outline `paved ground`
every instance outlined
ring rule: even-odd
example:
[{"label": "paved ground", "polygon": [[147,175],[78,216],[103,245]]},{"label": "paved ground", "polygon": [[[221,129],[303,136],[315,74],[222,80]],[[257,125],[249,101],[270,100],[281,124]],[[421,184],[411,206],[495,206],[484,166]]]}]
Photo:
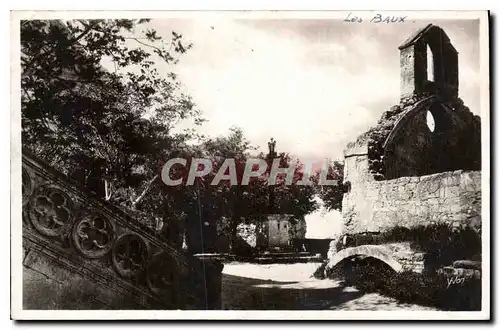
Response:
[{"label": "paved ground", "polygon": [[230,263],[224,265],[222,289],[222,303],[223,309],[232,310],[322,310],[326,309],[337,310],[432,310],[432,308],[415,305],[401,304],[394,299],[375,294],[364,294],[352,287],[342,286],[340,282],[331,280],[320,280],[310,277],[319,265],[318,263],[278,264],[263,265],[243,263]]}]

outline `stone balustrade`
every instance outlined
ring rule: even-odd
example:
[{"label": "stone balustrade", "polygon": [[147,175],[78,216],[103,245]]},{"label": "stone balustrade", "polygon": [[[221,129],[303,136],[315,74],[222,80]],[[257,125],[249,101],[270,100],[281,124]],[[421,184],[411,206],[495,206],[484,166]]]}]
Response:
[{"label": "stone balustrade", "polygon": [[166,240],[138,222],[123,210],[93,195],[31,155],[23,151],[22,172],[23,243],[23,305],[25,309],[220,309],[221,278],[222,264],[216,261],[199,260],[173,248]]}]

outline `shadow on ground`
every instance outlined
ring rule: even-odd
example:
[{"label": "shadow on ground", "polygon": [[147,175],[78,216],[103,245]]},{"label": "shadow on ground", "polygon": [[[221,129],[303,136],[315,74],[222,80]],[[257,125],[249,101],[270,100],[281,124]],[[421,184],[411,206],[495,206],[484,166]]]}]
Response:
[{"label": "shadow on ground", "polygon": [[[344,286],[317,286],[318,281],[304,282],[292,281],[284,282],[251,278],[244,277],[226,274],[223,274],[222,287],[222,308],[228,310],[314,310],[335,309],[334,307],[363,296],[363,293],[356,290],[350,290]],[[308,283],[313,284],[309,287]]]}]

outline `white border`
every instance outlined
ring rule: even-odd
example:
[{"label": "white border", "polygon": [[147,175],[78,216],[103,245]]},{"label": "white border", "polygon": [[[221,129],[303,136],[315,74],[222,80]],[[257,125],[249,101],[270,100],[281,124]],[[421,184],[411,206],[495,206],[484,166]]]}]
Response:
[{"label": "white border", "polygon": [[[394,320],[485,320],[490,318],[490,283],[488,275],[490,271],[490,166],[489,65],[489,42],[487,13],[475,11],[392,12],[388,14],[406,15],[412,19],[480,19],[480,46],[481,96],[482,148],[482,172],[483,266],[483,308],[482,312],[386,311],[207,311],[35,311],[22,310],[22,244],[21,186],[20,119],[20,96],[19,20],[24,19],[73,18],[77,17],[94,18],[128,18],[141,16],[153,18],[170,17],[229,16],[233,18],[298,18],[323,18],[342,19],[347,15],[347,11],[307,11],[303,12],[291,11],[270,12],[266,11],[243,12],[157,11],[141,11],[139,16],[136,11],[86,11],[78,12],[30,11],[30,12],[11,12],[11,181],[11,300],[11,317],[18,320],[37,319],[100,319],[104,320],[115,319],[125,320],[142,319],[261,319],[270,320],[274,319],[285,320],[372,320],[377,319]],[[374,11],[355,12],[358,16],[367,17],[372,16]],[[242,8],[237,6],[229,9]],[[190,7],[185,4],[183,8]],[[382,13],[388,11],[376,11]]]}]

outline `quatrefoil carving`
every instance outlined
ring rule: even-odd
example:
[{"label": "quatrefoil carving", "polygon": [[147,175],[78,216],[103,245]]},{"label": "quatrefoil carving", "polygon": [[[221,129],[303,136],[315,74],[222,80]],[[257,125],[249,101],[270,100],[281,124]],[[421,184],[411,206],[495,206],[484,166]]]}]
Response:
[{"label": "quatrefoil carving", "polygon": [[53,237],[61,235],[65,228],[71,224],[72,216],[73,203],[69,195],[55,187],[45,186],[39,188],[33,196],[30,201],[29,213],[32,224],[39,232],[47,236]]},{"label": "quatrefoil carving", "polygon": [[149,255],[148,245],[142,237],[136,234],[125,234],[119,237],[113,246],[112,253],[112,261],[115,268],[120,275],[128,278],[136,276],[143,271],[146,267]]},{"label": "quatrefoil carving", "polygon": [[161,251],[152,256],[147,268],[147,278],[146,276],[147,283],[151,291],[157,295],[170,300],[170,302],[176,302],[177,298],[177,294],[180,289],[179,280],[181,271],[174,257],[167,253],[168,252]]},{"label": "quatrefoil carving", "polygon": [[24,205],[28,202],[33,190],[33,181],[31,176],[29,172],[23,166],[22,171],[22,205]]},{"label": "quatrefoil carving", "polygon": [[76,222],[73,228],[72,238],[76,249],[85,256],[91,258],[99,258],[105,255],[111,250],[114,238],[114,228],[112,222],[105,217],[96,214],[87,216]]}]

